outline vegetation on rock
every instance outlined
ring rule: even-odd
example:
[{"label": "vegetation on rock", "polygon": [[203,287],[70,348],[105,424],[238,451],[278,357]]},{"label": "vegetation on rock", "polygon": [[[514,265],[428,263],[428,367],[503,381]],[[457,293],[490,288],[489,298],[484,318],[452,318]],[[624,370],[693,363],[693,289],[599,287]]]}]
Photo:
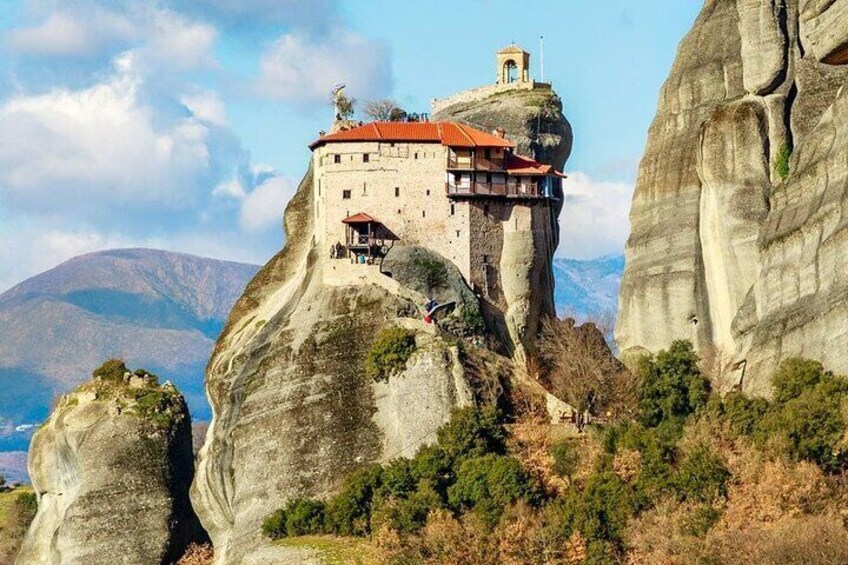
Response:
[{"label": "vegetation on rock", "polygon": [[[539,480],[539,460],[512,440],[500,412],[492,408],[459,410],[438,432],[435,445],[422,447],[414,458],[364,467],[349,476],[339,493],[325,502],[296,499],[266,519],[265,533],[274,538],[319,533],[370,538],[381,563],[609,563],[642,559],[646,562],[726,562],[743,553],[747,562],[796,562],[806,546],[822,547],[814,558],[806,554],[805,563],[839,562],[847,553],[841,543],[848,542],[848,533],[838,525],[840,502],[845,496],[843,438],[848,428],[840,408],[848,403],[848,384],[813,361],[795,359],[784,362],[773,376],[774,400],[750,398],[736,391],[721,398],[711,390],[690,343],[677,341],[666,351],[642,359],[637,370],[638,388],[627,418],[601,426],[591,426],[578,438],[549,442],[542,472],[568,481]],[[742,546],[734,532],[745,531],[751,545]]]},{"label": "vegetation on rock", "polygon": [[788,180],[790,169],[790,160],[792,153],[792,146],[789,144],[784,144],[780,149],[776,157],[775,166],[775,171],[780,178],[784,181]]},{"label": "vegetation on rock", "polygon": [[394,325],[380,330],[377,334],[366,358],[366,371],[367,375],[377,381],[383,381],[388,380],[390,376],[401,372],[406,368],[406,363],[416,349],[414,332]]}]

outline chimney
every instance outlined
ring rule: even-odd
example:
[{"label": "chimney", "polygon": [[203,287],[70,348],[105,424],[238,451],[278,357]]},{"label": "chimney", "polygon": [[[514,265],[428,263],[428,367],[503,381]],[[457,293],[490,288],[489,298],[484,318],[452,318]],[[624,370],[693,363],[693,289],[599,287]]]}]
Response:
[{"label": "chimney", "polygon": [[502,127],[497,127],[493,132],[494,135],[500,138],[505,138],[505,129]]}]

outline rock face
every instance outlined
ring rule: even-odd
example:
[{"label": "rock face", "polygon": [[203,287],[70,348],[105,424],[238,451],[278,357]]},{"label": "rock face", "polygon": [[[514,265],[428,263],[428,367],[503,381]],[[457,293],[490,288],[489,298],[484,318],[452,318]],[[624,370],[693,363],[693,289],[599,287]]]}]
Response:
[{"label": "rock face", "polygon": [[[471,378],[454,344],[421,319],[428,295],[457,305],[436,317],[443,330],[461,336],[479,332],[482,320],[477,299],[453,265],[432,252],[412,247],[393,247],[380,268],[336,269],[332,260],[312,245],[314,231],[313,180],[310,169],[285,212],[286,247],[259,272],[233,310],[207,368],[206,385],[214,416],[201,452],[191,499],[213,542],[218,563],[259,563],[270,550],[277,562],[297,562],[303,556],[269,549],[259,530],[263,518],[294,496],[326,497],[334,493],[353,468],[414,453],[420,445],[434,440],[434,430],[449,419],[451,409],[478,401],[480,383]],[[415,333],[416,350],[402,371],[378,383],[363,370],[376,333],[387,326],[401,326]],[[552,285],[522,295],[523,302],[550,291],[551,298],[532,307],[511,298],[510,307],[525,309],[527,317],[511,325],[538,323],[539,308],[552,309]],[[444,263],[444,280],[437,291],[421,286],[416,269],[422,264]],[[542,264],[535,250],[523,241],[525,254],[523,270],[529,289]]]},{"label": "rock face", "polygon": [[62,398],[51,417],[33,438],[29,456],[29,472],[39,501],[37,514],[28,532],[16,564],[58,564],[171,563],[180,557],[189,543],[204,538],[202,529],[190,506],[188,490],[193,474],[190,421],[185,401],[171,385],[159,386],[153,377],[132,375],[121,370],[115,379],[96,379]]},{"label": "rock face", "polygon": [[627,245],[616,332],[617,343],[623,352],[655,351],[680,338],[691,339],[702,352],[721,353],[746,389],[767,394],[769,373],[783,357],[801,354],[817,358],[836,371],[848,371],[848,307],[846,182],[848,141],[841,134],[848,125],[843,86],[848,80],[848,68],[841,67],[848,26],[845,2],[816,0],[707,0],[692,30],[681,43],[671,74],[661,92],[659,106],[640,169],[631,211],[632,231]]}]

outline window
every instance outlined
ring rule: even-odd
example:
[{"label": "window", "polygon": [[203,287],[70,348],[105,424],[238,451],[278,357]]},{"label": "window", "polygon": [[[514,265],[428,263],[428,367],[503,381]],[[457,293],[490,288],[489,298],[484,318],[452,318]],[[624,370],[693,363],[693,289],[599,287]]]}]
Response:
[{"label": "window", "polygon": [[450,213],[452,216],[455,215],[455,204],[452,203],[450,206]]},{"label": "window", "polygon": [[370,159],[370,155],[368,153],[364,153],[362,156],[363,160],[364,163],[368,163]]},{"label": "window", "polygon": [[334,154],[333,157],[333,161],[336,165],[337,164],[341,163],[341,155],[339,154]]},{"label": "window", "polygon": [[426,211],[422,211],[422,217],[426,217]]},{"label": "window", "polygon": [[415,152],[414,155],[414,159],[418,160],[416,159],[418,159],[418,154],[419,156],[418,152]]},{"label": "window", "polygon": [[351,191],[349,190],[343,190],[342,198],[345,199],[350,199],[351,197]]},{"label": "window", "polygon": [[400,215],[402,212],[401,208],[400,210],[399,208],[397,211],[397,215],[398,214]]},{"label": "window", "polygon": [[490,160],[491,160],[491,150],[490,148],[486,148],[484,152],[485,158],[485,159]]},{"label": "window", "polygon": [[399,197],[400,195],[400,189],[399,187],[395,187],[395,197]]},{"label": "window", "polygon": [[459,238],[460,236],[460,230],[456,230],[456,237]]},{"label": "window", "polygon": [[430,196],[430,191],[428,188],[426,191],[426,195],[429,196]]},{"label": "window", "polygon": [[363,196],[367,196],[367,183],[363,183],[362,192]]}]

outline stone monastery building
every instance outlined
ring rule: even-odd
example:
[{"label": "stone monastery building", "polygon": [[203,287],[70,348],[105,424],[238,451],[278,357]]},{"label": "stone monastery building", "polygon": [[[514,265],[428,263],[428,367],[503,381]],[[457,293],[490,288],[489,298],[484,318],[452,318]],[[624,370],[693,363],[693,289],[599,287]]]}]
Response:
[{"label": "stone monastery building", "polygon": [[[515,238],[536,242],[530,247],[552,257],[555,238],[556,210],[553,200],[561,194],[562,172],[515,153],[515,145],[505,138],[503,129],[488,133],[457,122],[418,122],[373,122],[323,135],[310,145],[313,156],[316,245],[340,264],[373,264],[397,243],[423,246],[454,262],[473,289],[497,303],[505,247]],[[529,257],[527,261],[537,261],[540,257]],[[510,72],[509,64],[503,66],[506,73]]]}]

